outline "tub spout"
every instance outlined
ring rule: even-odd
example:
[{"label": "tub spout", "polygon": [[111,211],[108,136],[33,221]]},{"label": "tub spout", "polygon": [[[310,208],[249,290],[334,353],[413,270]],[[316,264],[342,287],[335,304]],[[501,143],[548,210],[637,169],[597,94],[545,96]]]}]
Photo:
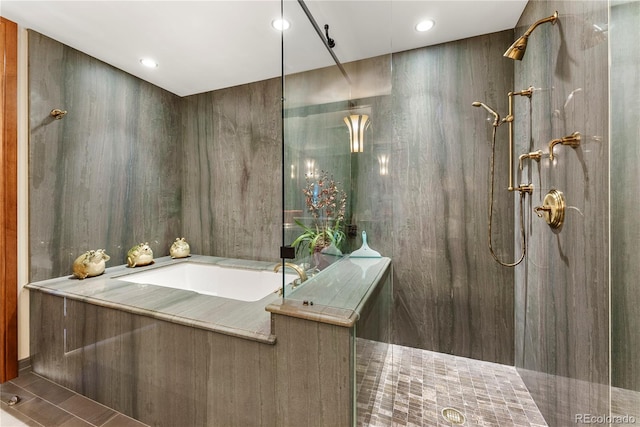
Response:
[{"label": "tub spout", "polygon": [[[284,263],[284,267],[293,269],[298,274],[300,279],[300,283],[304,282],[307,280],[307,276],[304,270],[299,266],[295,264],[291,263]],[[283,264],[281,263],[277,264],[274,268],[274,272],[278,272],[282,267],[283,269]]]},{"label": "tub spout", "polygon": [[567,145],[573,148],[577,148],[580,144],[581,136],[579,132],[575,132],[568,136],[550,141],[549,146],[549,157],[552,162],[554,159],[554,149],[555,145],[561,144],[563,145]]},{"label": "tub spout", "polygon": [[539,162],[542,156],[542,150],[537,150],[537,151],[524,154],[520,155],[519,158],[519,169],[522,170],[523,168],[523,160],[527,159],[531,159],[536,161]]}]

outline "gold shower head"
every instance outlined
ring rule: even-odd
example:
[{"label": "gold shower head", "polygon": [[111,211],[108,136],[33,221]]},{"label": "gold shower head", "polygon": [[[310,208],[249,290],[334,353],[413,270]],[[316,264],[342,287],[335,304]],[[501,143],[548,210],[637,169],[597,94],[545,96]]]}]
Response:
[{"label": "gold shower head", "polygon": [[536,22],[526,31],[524,35],[517,39],[507,50],[503,56],[515,60],[522,60],[527,46],[528,37],[532,33],[535,28],[541,24],[548,22],[555,24],[558,18],[558,12],[556,11],[552,16],[542,19]]}]

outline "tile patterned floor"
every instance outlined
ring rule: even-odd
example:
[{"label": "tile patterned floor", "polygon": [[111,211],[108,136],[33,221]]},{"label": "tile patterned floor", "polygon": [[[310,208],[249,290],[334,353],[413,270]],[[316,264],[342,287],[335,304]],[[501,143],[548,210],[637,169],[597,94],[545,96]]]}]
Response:
[{"label": "tile patterned floor", "polygon": [[[518,426],[540,427],[547,425],[515,369],[507,366],[421,350],[358,339],[356,368],[357,378],[357,425],[363,427],[389,427],[393,426],[426,427],[455,426],[442,416],[442,410],[449,407],[459,410],[466,417],[465,426],[513,427]],[[0,427],[55,427],[145,427],[145,425],[30,372],[24,372],[16,379],[1,385]],[[12,407],[6,403],[16,394],[21,401]]]},{"label": "tile patterned floor", "polygon": [[548,426],[514,367],[464,358],[412,348],[393,345],[388,346],[371,341],[358,339],[356,367],[357,381],[357,425],[364,427],[386,427],[390,426],[433,427],[457,425],[446,420],[441,413],[444,408],[456,408],[466,417],[465,426],[511,427],[516,426]]},{"label": "tile patterned floor", "polygon": [[[22,371],[18,378],[0,385],[0,426],[5,427],[106,427],[146,427],[141,423],[54,383],[33,373]],[[13,396],[18,396],[21,400],[11,407],[8,403]]]}]

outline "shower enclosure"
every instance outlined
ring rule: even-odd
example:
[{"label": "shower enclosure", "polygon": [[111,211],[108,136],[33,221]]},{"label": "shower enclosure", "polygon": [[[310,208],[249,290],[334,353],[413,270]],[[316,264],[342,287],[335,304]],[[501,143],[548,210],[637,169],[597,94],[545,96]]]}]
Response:
[{"label": "shower enclosure", "polygon": [[[306,5],[318,29],[310,22],[299,2],[283,2],[283,15],[302,20],[308,32],[318,32],[315,46],[300,46],[297,39],[283,34],[283,247],[296,243],[295,258],[286,260],[302,266],[310,276],[320,273],[342,257],[321,250],[333,243],[345,255],[360,247],[363,229],[372,248],[393,259],[393,288],[389,295],[389,335],[380,341],[515,366],[550,425],[564,425],[589,416],[640,416],[640,366],[637,361],[640,294],[632,278],[637,277],[639,172],[638,129],[638,55],[640,3],[624,1],[529,1],[515,29],[402,52],[394,51],[390,30],[387,54],[341,51],[341,41],[362,36],[349,30],[348,21],[356,15],[348,1],[336,12],[334,2],[310,1]],[[533,187],[524,207],[528,253],[523,263],[511,269],[496,265],[486,246],[491,125],[470,104],[480,99],[500,112],[507,112],[506,94],[532,87],[533,96],[515,98],[515,178]],[[497,192],[493,209],[494,245],[501,259],[515,259],[520,255],[519,203],[512,193]],[[344,212],[333,218],[313,211],[321,180],[332,181],[346,196]],[[533,212],[551,191],[563,192],[567,204],[563,224],[554,230]],[[556,24],[540,26],[528,39],[527,54],[518,62],[502,56],[506,49],[539,19],[559,12]],[[345,116],[369,116],[362,152],[351,153]],[[374,26],[382,31],[398,25],[402,2],[370,2],[385,18]],[[503,128],[497,135],[496,183],[507,181],[507,138]],[[330,229],[334,238],[320,239],[323,245],[313,249],[301,235],[319,225]],[[581,146],[556,146],[550,159],[549,142],[580,132]],[[318,61],[313,69],[298,70],[295,62],[310,55]],[[337,47],[327,47],[325,24]],[[285,299],[296,300],[296,293],[285,290]],[[359,340],[357,327],[354,336],[357,358]],[[518,169],[518,157],[524,155],[523,168]]]},{"label": "shower enclosure", "polygon": [[[313,281],[316,275],[331,274],[330,269],[340,268],[335,263],[349,263],[358,265],[356,279],[369,275],[384,258],[351,258],[349,254],[362,248],[364,232],[369,246],[367,253],[392,258],[391,234],[393,215],[389,172],[391,152],[391,58],[389,54],[342,63],[346,37],[354,37],[345,30],[347,21],[357,10],[357,4],[346,2],[288,2],[283,3],[283,17],[291,21],[292,32],[283,31],[283,246],[293,246],[296,255],[285,261],[301,266],[310,281],[299,286],[317,286]],[[367,299],[371,301],[358,315],[358,320],[350,330],[350,386],[353,412],[350,417],[353,424],[363,425],[368,407],[382,378],[382,363],[375,369],[364,370],[372,353],[380,360],[393,360],[389,345],[391,337],[391,304],[392,278],[389,274]],[[350,302],[342,297],[347,293],[336,290],[340,296],[330,300],[328,309],[344,310]],[[284,300],[310,303],[297,290],[284,286]],[[389,16],[391,2],[377,2],[374,6],[382,16]],[[330,286],[347,290],[357,284],[346,278]],[[314,57],[315,68],[300,69],[300,59]],[[300,32],[312,34],[313,45],[300,45]],[[380,22],[378,28],[386,28],[386,22]],[[387,36],[385,42],[390,48],[391,39]],[[335,43],[334,49],[330,47],[329,39]],[[359,146],[352,153],[351,144]],[[341,9],[347,13],[336,14]]]}]

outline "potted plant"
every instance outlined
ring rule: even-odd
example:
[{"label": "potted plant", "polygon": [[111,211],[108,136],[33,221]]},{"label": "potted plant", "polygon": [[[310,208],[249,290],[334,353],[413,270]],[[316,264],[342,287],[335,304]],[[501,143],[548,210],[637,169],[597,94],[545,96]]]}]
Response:
[{"label": "potted plant", "polygon": [[340,183],[335,181],[326,171],[322,171],[317,181],[313,180],[310,176],[306,176],[307,185],[303,189],[306,207],[312,218],[312,223],[308,226],[298,219],[293,220],[303,231],[292,243],[298,254],[306,249],[311,255],[333,244],[339,250],[345,239],[344,224],[347,196],[344,190],[339,188]]}]

